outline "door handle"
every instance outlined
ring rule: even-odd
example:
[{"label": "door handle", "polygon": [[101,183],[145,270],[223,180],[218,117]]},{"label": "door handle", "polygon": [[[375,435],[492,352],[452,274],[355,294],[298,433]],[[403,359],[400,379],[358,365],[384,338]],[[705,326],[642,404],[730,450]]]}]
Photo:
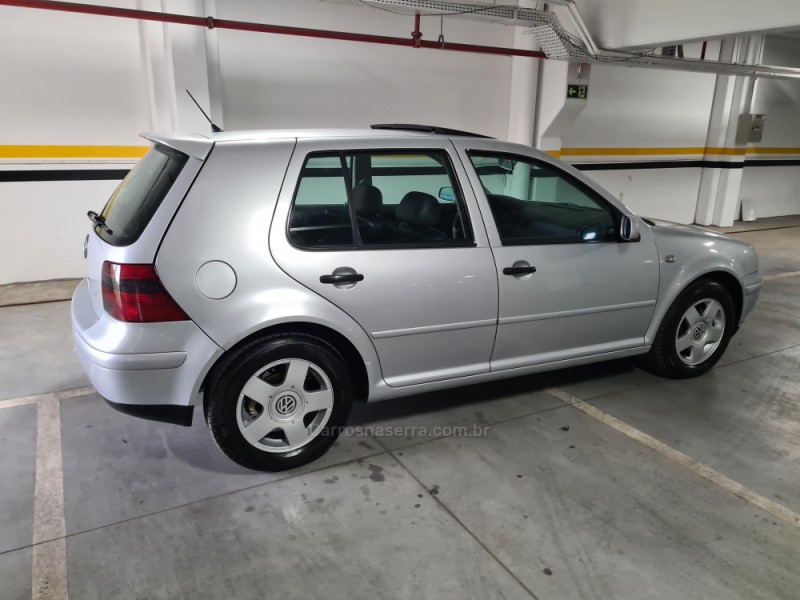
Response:
[{"label": "door handle", "polygon": [[320,278],[320,282],[324,284],[332,284],[336,285],[361,282],[364,278],[363,274],[356,273],[340,273],[338,274],[334,273],[329,275],[322,275]]},{"label": "door handle", "polygon": [[506,275],[518,276],[521,275],[531,274],[536,272],[536,266],[517,266],[507,267],[503,269],[503,274]]}]

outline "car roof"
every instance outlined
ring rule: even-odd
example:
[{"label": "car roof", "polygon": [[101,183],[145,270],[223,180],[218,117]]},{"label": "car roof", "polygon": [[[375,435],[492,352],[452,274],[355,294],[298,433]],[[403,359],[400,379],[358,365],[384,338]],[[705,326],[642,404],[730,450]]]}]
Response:
[{"label": "car roof", "polygon": [[282,139],[294,138],[301,139],[340,138],[345,137],[351,138],[372,137],[390,138],[395,137],[401,138],[438,135],[437,134],[409,131],[366,129],[349,129],[321,128],[319,129],[285,129],[263,130],[251,130],[222,132],[211,134],[211,139],[216,142],[227,141],[240,141]]},{"label": "car roof", "polygon": [[467,138],[486,139],[485,136],[452,130],[443,129],[435,131],[427,131],[396,128],[401,126],[380,126],[381,128],[342,129],[330,128],[306,129],[276,129],[225,131],[207,134],[190,134],[146,132],[139,135],[154,143],[159,143],[176,149],[203,160],[214,144],[220,142],[253,141],[266,141],[284,139],[312,139],[357,138],[405,139],[414,138],[448,138],[454,135]]}]

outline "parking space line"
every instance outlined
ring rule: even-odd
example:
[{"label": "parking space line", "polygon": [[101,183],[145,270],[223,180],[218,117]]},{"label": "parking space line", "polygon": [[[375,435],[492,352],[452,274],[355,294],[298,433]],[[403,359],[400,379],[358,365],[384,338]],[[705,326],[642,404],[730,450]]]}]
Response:
[{"label": "parking space line", "polygon": [[60,399],[65,399],[85,395],[96,392],[94,388],[90,386],[74,388],[58,392],[57,393]]},{"label": "parking space line", "polygon": [[800,276],[800,271],[796,271],[792,272],[787,272],[763,276],[762,278],[764,281],[768,281],[789,278],[797,276]]},{"label": "parking space line", "polygon": [[38,401],[47,399],[54,394],[58,395],[61,400],[88,394],[95,392],[94,387],[88,386],[86,387],[74,388],[66,390],[10,399],[0,400],[0,409],[9,408],[37,403]]},{"label": "parking space line", "polygon": [[39,398],[37,406],[37,430],[32,561],[32,600],[68,600],[64,502],[63,487],[63,470],[61,436],[60,398],[58,394],[51,394]]},{"label": "parking space line", "polygon": [[787,508],[733,480],[698,461],[626,423],[612,416],[563,390],[551,387],[547,392],[592,417],[692,471],[718,486],[728,491],[768,513],[796,527],[800,527],[800,515]]},{"label": "parking space line", "polygon": [[32,404],[34,404],[38,401],[38,397],[29,398],[20,398],[0,401],[0,409],[10,408]]}]

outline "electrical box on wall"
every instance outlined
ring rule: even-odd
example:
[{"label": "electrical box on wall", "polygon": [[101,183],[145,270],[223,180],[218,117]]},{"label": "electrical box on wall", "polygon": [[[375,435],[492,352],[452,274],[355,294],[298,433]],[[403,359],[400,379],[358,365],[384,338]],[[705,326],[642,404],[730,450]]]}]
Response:
[{"label": "electrical box on wall", "polygon": [[762,141],[765,119],[765,115],[761,114],[742,114],[739,118],[736,139],[736,144],[758,143]]}]

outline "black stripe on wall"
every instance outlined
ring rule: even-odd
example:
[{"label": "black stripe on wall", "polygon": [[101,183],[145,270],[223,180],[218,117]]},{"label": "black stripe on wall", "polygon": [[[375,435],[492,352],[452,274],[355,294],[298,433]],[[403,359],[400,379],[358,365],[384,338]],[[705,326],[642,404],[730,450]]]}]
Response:
[{"label": "black stripe on wall", "polygon": [[746,167],[800,166],[800,159],[765,159],[761,160],[746,160],[742,162],[694,160],[623,162],[571,164],[572,166],[582,171],[615,170],[666,169],[677,168],[708,168],[739,169]]},{"label": "black stripe on wall", "polygon": [[35,182],[58,181],[85,181],[108,180],[123,180],[130,170],[126,169],[59,169],[57,170],[0,170],[0,182]]},{"label": "black stripe on wall", "polygon": [[[800,166],[800,159],[763,159],[761,160],[747,160],[743,162],[692,160],[624,162],[593,163],[571,164],[576,168],[582,171],[602,171],[656,169],[691,168],[712,168],[735,169],[746,167]],[[115,181],[122,180],[128,173],[129,169],[59,169],[57,170],[0,170],[0,182],[36,182],[59,181],[98,181],[102,180]]]},{"label": "black stripe on wall", "polygon": [[785,166],[800,166],[800,159],[763,159],[759,160],[745,160],[745,166],[750,167],[760,166],[764,167]]}]

